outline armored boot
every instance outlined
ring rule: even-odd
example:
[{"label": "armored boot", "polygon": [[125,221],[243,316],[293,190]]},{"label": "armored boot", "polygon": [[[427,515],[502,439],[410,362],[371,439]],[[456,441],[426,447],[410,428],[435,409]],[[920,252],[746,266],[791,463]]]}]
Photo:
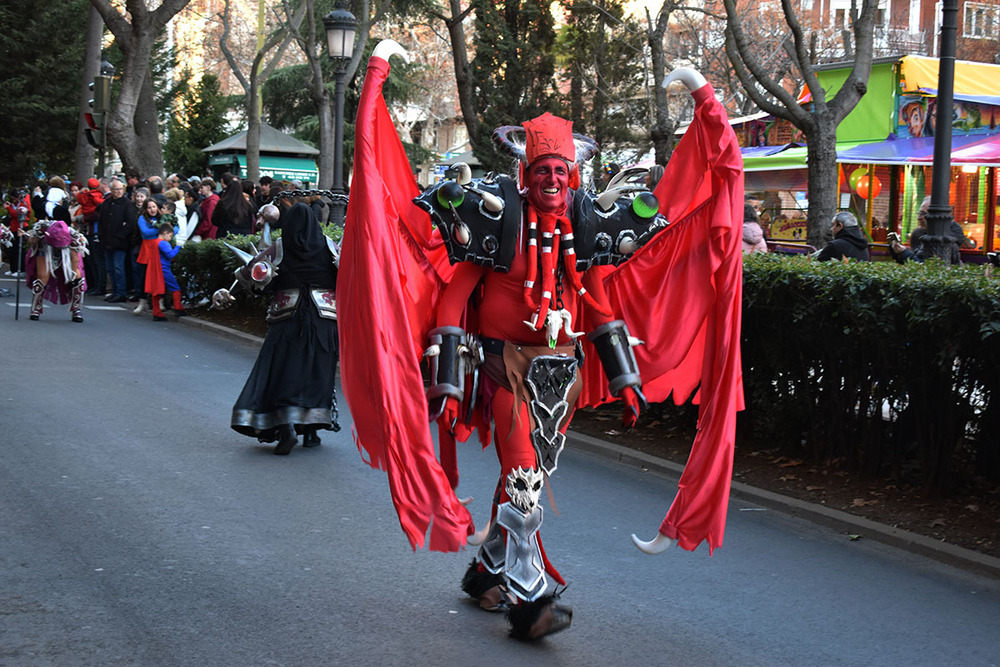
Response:
[{"label": "armored boot", "polygon": [[42,314],[43,308],[43,295],[45,287],[41,280],[35,279],[32,284],[32,301],[29,319],[34,320],[38,320]]},{"label": "armored boot", "polygon": [[70,303],[71,318],[73,322],[83,322],[82,308],[84,297],[83,281],[76,281],[72,288]]}]

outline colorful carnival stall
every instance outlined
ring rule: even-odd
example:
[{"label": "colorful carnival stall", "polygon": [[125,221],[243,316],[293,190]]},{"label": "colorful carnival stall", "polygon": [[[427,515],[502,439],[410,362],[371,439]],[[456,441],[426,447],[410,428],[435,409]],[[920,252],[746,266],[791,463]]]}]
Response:
[{"label": "colorful carnival stall", "polygon": [[[930,189],[936,112],[938,59],[905,55],[874,61],[866,95],[838,127],[841,207],[857,213],[873,243],[885,242],[888,231],[896,231],[905,239],[916,225],[916,209]],[[980,254],[1000,249],[1000,224],[997,171],[1000,161],[1000,65],[956,61],[953,118],[951,201],[955,218],[977,246],[967,253]],[[735,127],[743,148],[747,192],[761,200],[762,217],[770,226],[770,238],[792,240],[805,237],[806,185],[806,149],[801,134],[788,123],[767,116],[754,118]],[[850,64],[818,66],[817,76],[829,95],[835,93],[849,73]],[[809,105],[812,96],[805,89],[798,102]]]}]

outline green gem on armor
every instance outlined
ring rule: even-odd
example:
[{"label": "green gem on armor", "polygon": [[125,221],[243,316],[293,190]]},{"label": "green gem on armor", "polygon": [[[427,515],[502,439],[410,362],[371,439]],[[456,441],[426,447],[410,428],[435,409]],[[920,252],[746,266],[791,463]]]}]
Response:
[{"label": "green gem on armor", "polygon": [[632,204],[632,209],[637,216],[642,219],[649,219],[654,217],[658,212],[658,199],[650,192],[642,192],[633,199]]},{"label": "green gem on armor", "polygon": [[436,196],[438,203],[444,208],[448,209],[453,206],[457,208],[461,205],[464,200],[465,192],[463,188],[457,183],[453,181],[449,181],[441,186],[438,190]]}]

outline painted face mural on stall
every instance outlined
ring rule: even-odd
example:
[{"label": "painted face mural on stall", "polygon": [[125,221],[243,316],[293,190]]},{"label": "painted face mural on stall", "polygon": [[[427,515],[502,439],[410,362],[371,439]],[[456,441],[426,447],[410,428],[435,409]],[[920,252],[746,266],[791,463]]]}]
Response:
[{"label": "painted face mural on stall", "polygon": [[[937,111],[936,98],[932,97],[925,98],[905,97],[900,101],[897,135],[903,137],[931,137],[935,135],[936,115]],[[966,101],[956,101],[953,106],[951,120],[954,134],[986,134],[995,131],[1000,119],[1000,106],[989,105]]]}]

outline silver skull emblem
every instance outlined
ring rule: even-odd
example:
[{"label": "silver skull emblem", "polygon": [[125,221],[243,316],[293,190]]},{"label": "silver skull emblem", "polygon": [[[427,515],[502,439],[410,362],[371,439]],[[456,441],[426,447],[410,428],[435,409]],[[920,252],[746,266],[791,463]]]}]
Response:
[{"label": "silver skull emblem", "polygon": [[544,479],[542,470],[534,468],[523,469],[519,467],[512,470],[507,476],[505,488],[512,504],[526,514],[530,514],[538,504]]}]

